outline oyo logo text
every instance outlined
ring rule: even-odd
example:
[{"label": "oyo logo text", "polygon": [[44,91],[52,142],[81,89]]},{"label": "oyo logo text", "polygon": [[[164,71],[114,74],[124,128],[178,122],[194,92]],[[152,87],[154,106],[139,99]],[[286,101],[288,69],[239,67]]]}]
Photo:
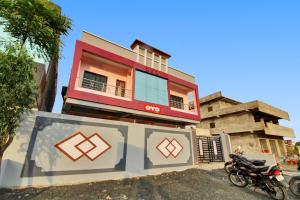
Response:
[{"label": "oyo logo text", "polygon": [[79,159],[83,156],[85,156],[92,161],[94,160],[111,148],[111,145],[104,140],[98,133],[96,133],[88,137],[86,137],[83,133],[79,132],[77,132],[77,133],[70,136],[55,145],[56,148],[58,149],[67,156],[74,161],[78,160]]},{"label": "oyo logo text", "polygon": [[165,158],[167,158],[171,155],[175,158],[177,157],[182,150],[183,148],[183,147],[174,137],[171,141],[166,138],[165,139],[161,141],[162,142],[158,144],[156,148],[162,153]]},{"label": "oyo logo text", "polygon": [[160,108],[156,106],[149,105],[145,105],[145,111],[150,112],[156,113],[160,113]]}]

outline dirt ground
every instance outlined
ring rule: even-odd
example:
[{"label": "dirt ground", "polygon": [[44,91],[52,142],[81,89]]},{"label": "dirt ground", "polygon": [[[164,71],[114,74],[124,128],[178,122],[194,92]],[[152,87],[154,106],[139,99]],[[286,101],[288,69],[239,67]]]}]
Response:
[{"label": "dirt ground", "polygon": [[[113,199],[119,200],[124,199],[148,200],[152,199],[157,200],[165,200],[178,199],[182,200],[186,199],[197,200],[218,199],[227,200],[239,200],[270,199],[267,195],[259,190],[253,191],[253,189],[247,188],[242,189],[232,186],[229,182],[226,174],[221,170],[214,170],[208,171],[200,169],[191,169],[181,172],[175,172],[167,173],[155,176],[151,176],[113,181],[106,181],[84,184],[67,186],[36,188],[30,188],[14,190],[4,189],[0,190],[0,200],[13,200],[17,199],[28,200],[78,200],[90,200]],[[290,196],[289,199],[297,199]]]}]

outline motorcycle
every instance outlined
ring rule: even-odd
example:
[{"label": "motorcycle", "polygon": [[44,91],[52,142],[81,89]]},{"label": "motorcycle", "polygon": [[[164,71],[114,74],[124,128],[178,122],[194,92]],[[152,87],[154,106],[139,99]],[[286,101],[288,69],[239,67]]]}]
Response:
[{"label": "motorcycle", "polygon": [[230,161],[226,162],[225,162],[224,166],[224,170],[228,175],[236,166],[237,161],[242,160],[246,160],[252,163],[253,165],[258,166],[264,166],[266,162],[266,160],[248,160],[247,158],[243,157],[243,154],[231,154],[228,156],[232,159]]},{"label": "motorcycle", "polygon": [[249,161],[245,160],[239,160],[236,164],[237,167],[232,170],[228,175],[230,182],[234,185],[238,187],[242,187],[251,186],[257,188],[259,188],[264,191],[268,193],[270,197],[274,199],[283,200],[287,199],[287,190],[282,181],[285,179],[282,175],[281,170],[278,169],[277,165],[271,166],[256,166]]}]

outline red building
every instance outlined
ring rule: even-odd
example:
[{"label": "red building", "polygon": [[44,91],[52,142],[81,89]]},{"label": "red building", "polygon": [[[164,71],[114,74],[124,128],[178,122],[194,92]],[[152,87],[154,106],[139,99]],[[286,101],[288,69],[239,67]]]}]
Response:
[{"label": "red building", "polygon": [[63,88],[62,93],[64,100],[62,112],[68,114],[108,119],[139,123],[181,127],[186,125],[197,124],[200,120],[198,89],[194,77],[169,66],[168,62],[170,55],[139,40],[135,40],[129,49],[121,46],[84,31],[81,40],[76,41],[76,45],[72,69],[69,82],[68,88]]}]

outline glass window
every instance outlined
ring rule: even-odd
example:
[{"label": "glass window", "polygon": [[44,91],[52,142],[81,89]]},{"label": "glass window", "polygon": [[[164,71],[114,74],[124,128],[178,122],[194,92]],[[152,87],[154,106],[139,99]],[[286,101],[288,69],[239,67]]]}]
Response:
[{"label": "glass window", "polygon": [[216,127],[214,122],[210,123],[210,128],[215,128]]},{"label": "glass window", "polygon": [[115,95],[118,96],[125,97],[126,94],[127,96],[126,91],[126,85],[125,81],[117,80],[116,82]]},{"label": "glass window", "polygon": [[154,67],[155,69],[159,69],[159,63],[155,61],[154,62]]},{"label": "glass window", "polygon": [[106,92],[107,82],[107,77],[102,75],[86,71],[85,70],[82,83],[82,87],[85,88],[86,88],[99,91]]},{"label": "glass window", "polygon": [[154,59],[155,61],[159,61],[159,55],[155,54]]},{"label": "glass window", "polygon": [[177,108],[180,109],[184,109],[184,102],[182,97],[179,97],[174,95],[170,95],[171,100],[170,103],[171,107]]},{"label": "glass window", "polygon": [[152,52],[148,50],[147,53],[147,57],[152,59]]},{"label": "glass window", "polygon": [[135,99],[138,100],[163,105],[168,105],[168,95],[167,84],[167,80],[166,80],[162,78],[145,73],[137,70],[135,76]]},{"label": "glass window", "polygon": [[145,55],[145,49],[141,47],[139,47],[139,54],[144,55]]},{"label": "glass window", "polygon": [[208,112],[212,112],[213,111],[213,107],[211,106],[208,107]]},{"label": "glass window", "polygon": [[161,58],[161,62],[162,64],[166,64],[166,58],[162,57]]},{"label": "glass window", "polygon": [[150,67],[152,67],[152,59],[148,58],[146,60],[146,65]]},{"label": "glass window", "polygon": [[144,56],[140,55],[139,56],[139,61],[140,63],[144,63]]},{"label": "glass window", "polygon": [[162,64],[161,65],[161,71],[166,72],[166,65]]}]

